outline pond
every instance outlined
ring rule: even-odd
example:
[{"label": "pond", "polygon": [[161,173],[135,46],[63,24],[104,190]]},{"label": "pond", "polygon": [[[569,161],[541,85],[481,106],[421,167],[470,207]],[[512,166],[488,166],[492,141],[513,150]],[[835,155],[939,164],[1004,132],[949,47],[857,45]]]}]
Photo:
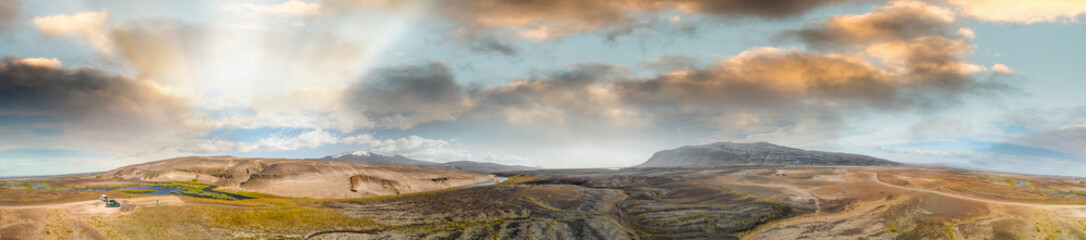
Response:
[{"label": "pond", "polygon": [[[1020,187],[1023,187],[1036,190],[1038,191],[1057,194],[1069,196],[1086,197],[1086,194],[1075,193],[1055,191],[1043,189],[1038,189],[1033,187],[1026,183],[1022,182],[1015,182],[1013,185]],[[989,177],[988,179],[995,182],[1003,184],[1009,184],[1003,180],[996,179]]]}]

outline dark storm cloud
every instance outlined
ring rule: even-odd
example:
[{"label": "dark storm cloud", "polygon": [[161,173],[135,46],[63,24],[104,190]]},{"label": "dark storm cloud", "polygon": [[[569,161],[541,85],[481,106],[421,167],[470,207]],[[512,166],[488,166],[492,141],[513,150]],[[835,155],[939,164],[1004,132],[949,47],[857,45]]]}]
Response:
[{"label": "dark storm cloud", "polygon": [[60,130],[66,135],[92,142],[136,143],[151,142],[182,132],[189,115],[188,104],[181,99],[166,93],[151,82],[137,80],[85,67],[64,70],[55,65],[31,64],[33,62],[7,58],[0,66],[0,116],[42,117],[53,120],[35,127]]},{"label": "dark storm cloud", "polygon": [[448,67],[439,62],[428,62],[423,64],[394,67],[375,70],[372,74],[366,76],[362,82],[352,86],[346,99],[348,106],[363,111],[368,116],[378,118],[378,124],[384,127],[407,128],[421,123],[454,119],[472,104],[467,99],[459,84],[454,78]]},{"label": "dark storm cloud", "polygon": [[17,25],[17,18],[19,14],[21,5],[21,0],[0,0],[0,33],[6,33],[12,31]]}]

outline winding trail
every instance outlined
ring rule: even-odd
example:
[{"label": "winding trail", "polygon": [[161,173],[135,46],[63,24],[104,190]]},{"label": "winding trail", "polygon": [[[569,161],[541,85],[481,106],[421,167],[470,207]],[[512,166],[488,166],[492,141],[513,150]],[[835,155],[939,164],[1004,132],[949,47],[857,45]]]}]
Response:
[{"label": "winding trail", "polygon": [[[105,207],[101,200],[91,200],[85,201],[51,204],[12,206],[0,206],[0,210],[7,209],[62,209],[66,210],[70,213],[80,215],[109,215],[121,213],[121,207],[111,208]],[[274,202],[258,202],[269,204],[265,206],[244,206],[216,204],[198,203],[187,203],[176,197],[147,197],[145,198],[138,198],[121,200],[123,206],[142,207],[164,205],[208,206],[213,207],[241,209],[253,209],[272,208],[278,205]],[[153,202],[158,199],[161,202]]]},{"label": "winding trail", "polygon": [[29,223],[24,222],[22,223],[13,223],[0,226],[0,229],[3,229],[9,227],[20,225],[27,224],[31,224]]},{"label": "winding trail", "polygon": [[895,185],[883,182],[878,177],[878,173],[874,173],[872,176],[872,181],[881,185],[893,188],[905,190],[922,192],[960,199],[996,204],[1018,206],[1040,208],[1053,210],[1057,213],[1068,217],[1079,218],[1086,218],[1086,205],[1059,205],[1051,204],[1029,203],[1007,201],[975,197],[927,189],[908,187]]}]

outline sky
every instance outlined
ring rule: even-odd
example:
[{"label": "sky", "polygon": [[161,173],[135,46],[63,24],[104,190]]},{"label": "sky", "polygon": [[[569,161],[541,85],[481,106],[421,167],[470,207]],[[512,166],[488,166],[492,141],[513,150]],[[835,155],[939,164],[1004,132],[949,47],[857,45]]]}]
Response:
[{"label": "sky", "polygon": [[644,162],[656,151],[721,141],[764,142],[805,149],[865,154],[900,162],[1005,172],[1086,177],[1086,67],[1086,2],[1077,0],[895,0],[734,0],[504,1],[500,0],[144,1],[0,0],[0,176],[26,176],[101,171],[126,165],[176,157],[229,155],[245,157],[316,158],[347,152],[363,151],[440,162],[465,160],[557,168],[626,167]]}]

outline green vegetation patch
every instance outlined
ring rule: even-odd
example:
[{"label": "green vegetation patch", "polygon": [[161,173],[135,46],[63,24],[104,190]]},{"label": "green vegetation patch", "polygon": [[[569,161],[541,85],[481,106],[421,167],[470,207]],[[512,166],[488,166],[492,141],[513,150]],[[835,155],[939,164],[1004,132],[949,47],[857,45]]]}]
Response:
[{"label": "green vegetation patch", "polygon": [[297,198],[282,196],[264,193],[257,192],[239,191],[216,190],[216,191],[228,193],[255,199],[297,199]]},{"label": "green vegetation patch", "polygon": [[177,190],[171,190],[171,193],[193,196],[223,200],[234,200],[234,198],[228,195],[216,192],[206,191],[210,186],[210,185],[197,182],[195,180],[191,181],[181,181],[159,182],[152,184],[155,186],[167,188],[173,188]]}]

